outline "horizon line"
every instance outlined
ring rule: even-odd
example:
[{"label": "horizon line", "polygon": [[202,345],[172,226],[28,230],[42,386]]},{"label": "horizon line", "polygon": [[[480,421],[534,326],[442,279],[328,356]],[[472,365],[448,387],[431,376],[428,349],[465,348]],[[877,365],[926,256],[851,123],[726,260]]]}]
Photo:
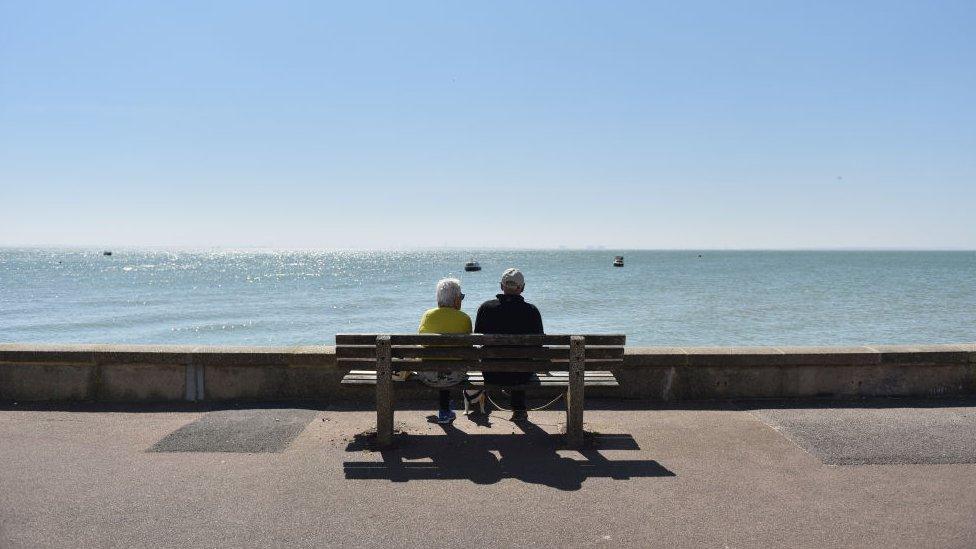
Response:
[{"label": "horizon line", "polygon": [[0,250],[65,250],[78,251],[91,250],[100,252],[118,250],[198,251],[309,251],[332,252],[377,251],[464,251],[468,252],[483,251],[574,251],[597,252],[628,251],[641,252],[648,251],[729,252],[734,251],[769,252],[834,251],[871,252],[889,251],[894,252],[976,252],[976,248],[958,247],[910,247],[888,246],[853,246],[769,247],[627,247],[591,246],[579,247],[557,246],[475,246],[471,247],[449,246],[371,247],[264,246],[203,245],[197,246],[169,245],[123,245],[115,246],[93,245],[0,245]]}]

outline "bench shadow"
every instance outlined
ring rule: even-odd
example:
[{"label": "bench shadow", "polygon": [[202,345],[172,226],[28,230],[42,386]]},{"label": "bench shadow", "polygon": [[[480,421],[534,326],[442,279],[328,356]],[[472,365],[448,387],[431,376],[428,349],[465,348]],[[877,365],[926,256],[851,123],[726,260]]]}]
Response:
[{"label": "bench shadow", "polygon": [[[492,484],[504,479],[515,479],[568,491],[579,490],[587,478],[600,477],[624,480],[633,478],[672,477],[677,475],[654,460],[611,460],[600,454],[601,450],[639,450],[637,443],[630,434],[589,434],[587,446],[577,451],[584,459],[576,459],[560,455],[561,439],[530,423],[519,424],[523,434],[489,435],[470,435],[450,425],[441,425],[444,435],[398,435],[395,448],[381,451],[382,461],[347,461],[342,464],[346,480],[383,479],[398,482],[421,480],[469,480],[477,484]],[[346,452],[358,452],[371,449],[374,439],[365,433],[356,437],[346,448]]]}]

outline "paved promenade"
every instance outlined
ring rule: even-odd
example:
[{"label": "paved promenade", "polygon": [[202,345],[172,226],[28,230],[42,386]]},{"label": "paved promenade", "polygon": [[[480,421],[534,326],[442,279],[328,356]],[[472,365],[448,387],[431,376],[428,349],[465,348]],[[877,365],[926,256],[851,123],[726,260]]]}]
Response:
[{"label": "paved promenade", "polygon": [[426,410],[398,410],[398,427],[409,434],[396,451],[376,453],[357,435],[372,427],[373,412],[312,406],[270,407],[80,407],[42,410],[4,402],[0,409],[0,547],[245,547],[249,546],[500,547],[976,547],[976,401],[885,401],[853,404],[731,403],[660,409],[628,401],[626,410],[601,401],[588,402],[587,427],[595,433],[593,448],[580,452],[560,449],[549,433],[559,431],[560,412],[533,413],[533,425],[521,429],[497,415],[485,426],[462,417],[448,429],[425,422]]}]

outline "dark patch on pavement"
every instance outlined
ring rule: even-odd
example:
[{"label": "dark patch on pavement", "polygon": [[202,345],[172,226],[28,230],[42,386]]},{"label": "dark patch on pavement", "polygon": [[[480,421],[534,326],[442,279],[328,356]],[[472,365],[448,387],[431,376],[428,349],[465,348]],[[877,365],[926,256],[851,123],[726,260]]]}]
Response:
[{"label": "dark patch on pavement", "polygon": [[275,453],[283,451],[305,428],[317,415],[319,411],[304,409],[248,409],[244,410],[224,410],[211,412],[171,433],[150,448],[148,452],[222,452],[245,453]]},{"label": "dark patch on pavement", "polygon": [[809,408],[755,409],[752,413],[827,465],[906,464],[976,464],[976,406],[954,406],[947,402],[945,406],[905,407],[886,408],[877,406],[831,407],[827,405]]}]

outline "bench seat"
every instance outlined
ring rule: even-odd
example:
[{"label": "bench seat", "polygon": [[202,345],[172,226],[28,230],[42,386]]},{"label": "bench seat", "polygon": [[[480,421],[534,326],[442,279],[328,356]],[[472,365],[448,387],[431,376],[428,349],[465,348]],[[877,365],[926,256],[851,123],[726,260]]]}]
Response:
[{"label": "bench seat", "polygon": [[[501,386],[507,388],[564,388],[569,386],[569,375],[568,371],[535,372],[532,377],[527,383],[514,386]],[[342,378],[341,384],[352,386],[376,386],[376,372],[372,370],[352,370]],[[618,383],[613,373],[609,371],[584,371],[584,385],[591,387],[599,386],[616,387]],[[451,387],[481,387],[485,386],[483,375],[478,371],[468,371],[466,381]],[[424,385],[415,375],[402,382]]]}]

